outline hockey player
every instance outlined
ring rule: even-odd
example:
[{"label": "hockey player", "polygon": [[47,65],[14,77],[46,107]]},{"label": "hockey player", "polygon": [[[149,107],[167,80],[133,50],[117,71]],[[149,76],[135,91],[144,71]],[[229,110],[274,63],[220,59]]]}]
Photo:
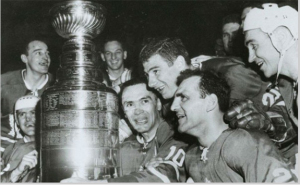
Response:
[{"label": "hockey player", "polygon": [[[157,90],[170,105],[175,92],[177,90],[176,79],[182,70],[199,68],[204,71],[213,70],[218,73],[221,73],[226,78],[231,89],[230,96],[230,101],[249,99],[253,101],[263,111],[271,111],[272,116],[267,123],[272,123],[273,127],[269,124],[263,129],[272,139],[278,146],[286,158],[291,159],[294,164],[295,162],[295,154],[298,150],[298,146],[295,142],[297,136],[290,120],[287,116],[287,111],[282,97],[278,89],[272,89],[268,92],[266,91],[269,83],[262,81],[259,75],[253,70],[246,67],[244,63],[233,58],[218,58],[206,61],[201,65],[190,61],[188,53],[180,39],[174,39],[170,38],[158,39],[157,38],[149,41],[143,48],[140,53],[140,60],[143,64],[144,70],[148,78],[148,85]],[[235,124],[235,116],[227,116],[228,119],[232,128],[240,127],[244,128],[244,125]],[[168,104],[166,104],[165,113],[168,117],[172,117],[172,113],[168,108]],[[291,86],[287,83],[282,89],[288,90]],[[264,127],[257,127],[253,124],[253,129],[261,129]],[[175,120],[173,124],[177,124]]]},{"label": "hockey player", "polygon": [[16,118],[16,122],[21,131],[24,137],[20,140],[13,144],[10,144],[5,150],[3,155],[4,167],[1,173],[1,182],[35,182],[37,178],[35,167],[37,163],[37,152],[35,149],[35,130],[36,118],[35,111],[39,98],[35,96],[31,95],[20,97],[15,104],[15,109],[14,113]]},{"label": "hockey player", "polygon": [[175,98],[172,104],[171,109],[176,112],[179,124],[178,130],[183,133],[187,133],[197,138],[199,144],[194,145],[187,153],[185,162],[189,178],[188,182],[275,182],[279,183],[296,181],[297,179],[288,166],[278,150],[265,133],[259,131],[243,129],[231,129],[224,123],[223,118],[224,112],[228,109],[230,89],[225,80],[210,72],[193,71],[188,70],[180,74],[177,83],[179,86],[175,94]]},{"label": "hockey player", "polygon": [[[120,152],[121,156],[121,165],[123,176],[118,178],[105,180],[99,182],[171,182],[186,182],[184,164],[186,144],[176,139],[175,138],[174,132],[164,119],[161,117],[160,113],[162,106],[158,97],[149,89],[148,89],[146,80],[138,79],[134,79],[124,83],[120,92],[122,105],[125,114],[131,125],[137,133],[137,135],[132,135],[122,143]],[[91,181],[75,177],[61,181],[68,183],[86,183]],[[152,165],[148,165],[154,158],[158,158],[162,159],[156,167]]]},{"label": "hockey player", "polygon": [[[295,163],[295,153],[298,153],[298,147],[296,147],[297,137],[296,133],[293,129],[293,127],[298,125],[297,111],[299,109],[294,105],[298,92],[297,84],[298,74],[298,12],[289,6],[278,7],[278,4],[264,4],[263,9],[259,8],[252,8],[246,17],[243,29],[245,34],[245,44],[248,48],[249,52],[249,62],[255,62],[266,77],[269,77],[276,74],[277,75],[273,90],[277,95],[275,95],[275,101],[278,101],[278,107],[284,106],[283,115],[288,126],[287,134],[284,142],[280,147],[285,156],[293,163]],[[234,127],[248,127],[257,128],[263,130],[272,130],[269,124],[273,116],[265,113],[253,105],[252,101],[246,100],[238,103],[229,110],[225,117]],[[294,81],[294,89],[290,84],[289,80]],[[281,93],[282,98],[279,97]]]}]

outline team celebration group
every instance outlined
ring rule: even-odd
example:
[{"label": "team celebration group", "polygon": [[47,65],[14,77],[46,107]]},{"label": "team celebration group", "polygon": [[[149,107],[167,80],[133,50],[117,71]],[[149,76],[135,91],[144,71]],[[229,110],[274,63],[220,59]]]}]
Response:
[{"label": "team celebration group", "polygon": [[[272,182],[280,183],[298,182],[298,71],[298,11],[290,5],[269,3],[259,4],[246,4],[240,15],[231,14],[223,18],[222,31],[222,38],[216,41],[215,56],[201,55],[191,59],[187,50],[180,38],[146,38],[140,51],[138,64],[142,66],[143,75],[136,75],[135,71],[124,66],[127,55],[126,44],[117,36],[107,37],[99,50],[101,58],[105,64],[103,83],[115,90],[119,97],[121,114],[119,124],[119,139],[122,176],[94,182],[77,176],[62,180],[63,183],[150,182]],[[55,78],[48,70],[51,62],[47,44],[42,40],[34,39],[25,44],[21,59],[27,68],[21,70],[11,71],[1,75],[1,182],[39,182],[37,171],[38,165],[38,152],[35,147],[37,138],[35,129],[38,124],[36,107],[44,90],[54,84]]]}]

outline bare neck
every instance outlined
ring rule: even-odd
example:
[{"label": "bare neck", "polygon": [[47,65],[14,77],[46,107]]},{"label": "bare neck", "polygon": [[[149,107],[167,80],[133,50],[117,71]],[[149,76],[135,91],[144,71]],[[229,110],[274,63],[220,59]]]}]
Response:
[{"label": "bare neck", "polygon": [[36,73],[30,70],[25,70],[24,74],[24,78],[27,84],[28,83],[32,88],[31,90],[34,90],[42,84],[46,78],[46,74],[44,74]]},{"label": "bare neck", "polygon": [[210,118],[206,119],[208,120],[206,124],[204,125],[199,133],[197,138],[199,143],[203,147],[209,148],[213,142],[214,142],[217,140],[224,130],[228,129],[228,124],[225,124],[224,120],[223,122],[223,113],[219,113],[215,114],[211,114]]},{"label": "bare neck", "polygon": [[156,121],[156,123],[150,131],[146,133],[142,133],[141,135],[142,135],[146,142],[150,139],[152,139],[154,135],[156,135],[157,130],[159,126],[163,121],[163,120],[160,116]]},{"label": "bare neck", "polygon": [[120,69],[113,70],[109,68],[108,67],[108,72],[109,76],[114,78],[115,79],[120,77],[124,71],[125,69],[123,65]]},{"label": "bare neck", "polygon": [[24,137],[24,139],[25,137],[28,142],[32,142],[35,141],[35,136],[33,135],[34,136],[29,136],[25,135]]},{"label": "bare neck", "polygon": [[298,42],[296,42],[290,49],[286,54],[286,57],[283,66],[285,66],[284,68],[287,74],[283,74],[291,78],[295,81],[299,80],[298,79]]}]

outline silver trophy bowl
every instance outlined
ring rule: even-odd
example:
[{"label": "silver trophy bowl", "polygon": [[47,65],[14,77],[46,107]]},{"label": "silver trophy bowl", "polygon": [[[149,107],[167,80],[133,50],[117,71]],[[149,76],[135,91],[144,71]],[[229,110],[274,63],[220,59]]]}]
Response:
[{"label": "silver trophy bowl", "polygon": [[68,1],[57,4],[50,10],[50,14],[54,17],[53,18],[52,24],[58,34],[64,38],[68,39],[74,37],[88,37],[91,39],[95,37],[100,34],[103,29],[105,25],[106,19],[105,14],[106,16],[106,9],[101,5],[96,3],[92,3],[87,1]]},{"label": "silver trophy bowl", "polygon": [[57,4],[50,10],[52,17],[52,24],[58,34],[63,37],[68,39],[63,46],[63,52],[60,58],[60,66],[57,72],[57,77],[55,85],[48,88],[43,92],[41,103],[40,154],[40,182],[59,182],[63,179],[74,177],[79,177],[91,180],[114,178],[120,176],[121,173],[120,168],[118,130],[119,119],[118,110],[118,98],[116,92],[103,84],[103,77],[102,70],[99,64],[95,44],[91,41],[95,37],[103,30],[105,22],[105,8],[99,4],[85,1],[69,1]]}]

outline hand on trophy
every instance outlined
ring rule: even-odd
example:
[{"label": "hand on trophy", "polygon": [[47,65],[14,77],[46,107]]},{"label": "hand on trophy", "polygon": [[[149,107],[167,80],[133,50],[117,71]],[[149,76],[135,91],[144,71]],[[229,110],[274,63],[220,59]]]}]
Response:
[{"label": "hand on trophy", "polygon": [[121,143],[127,138],[131,135],[132,135],[132,131],[131,130],[127,124],[124,119],[121,119],[119,122],[119,142]]}]

